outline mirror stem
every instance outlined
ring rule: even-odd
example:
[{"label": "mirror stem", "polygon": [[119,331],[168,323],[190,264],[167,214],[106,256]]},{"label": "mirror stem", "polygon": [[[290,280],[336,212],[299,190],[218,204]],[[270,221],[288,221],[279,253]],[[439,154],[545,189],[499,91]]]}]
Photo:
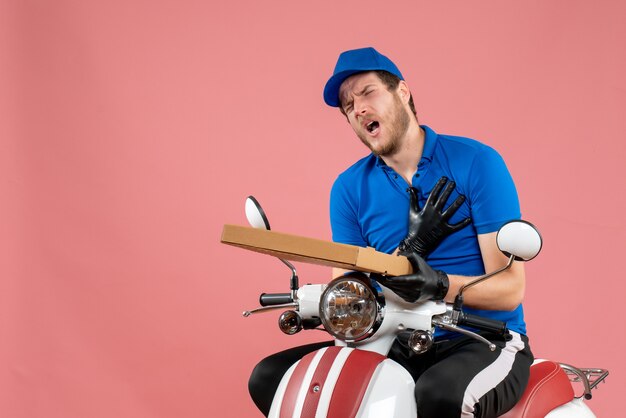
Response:
[{"label": "mirror stem", "polygon": [[279,260],[285,264],[285,265],[291,269],[292,275],[290,283],[290,288],[291,292],[292,300],[295,300],[296,291],[299,289],[299,281],[297,273],[295,267],[289,262],[283,259],[279,258]]},{"label": "mirror stem", "polygon": [[454,311],[460,311],[462,307],[463,303],[463,294],[464,290],[473,286],[489,278],[506,270],[510,268],[515,258],[513,255],[511,255],[506,265],[500,269],[488,274],[483,275],[475,280],[464,285],[460,288],[458,293],[455,299],[454,306]]}]

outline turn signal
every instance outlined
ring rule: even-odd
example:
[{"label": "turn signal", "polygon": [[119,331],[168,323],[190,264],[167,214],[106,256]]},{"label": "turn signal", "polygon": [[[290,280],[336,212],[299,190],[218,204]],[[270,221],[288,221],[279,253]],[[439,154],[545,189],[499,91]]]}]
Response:
[{"label": "turn signal", "polygon": [[291,310],[283,312],[280,316],[278,322],[280,330],[284,333],[288,335],[293,335],[297,333],[302,330],[302,320],[299,314],[294,311]]}]

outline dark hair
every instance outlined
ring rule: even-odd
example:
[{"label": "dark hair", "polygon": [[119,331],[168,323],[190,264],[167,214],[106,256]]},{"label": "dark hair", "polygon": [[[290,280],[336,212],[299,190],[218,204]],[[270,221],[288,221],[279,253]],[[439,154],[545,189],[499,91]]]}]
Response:
[{"label": "dark hair", "polygon": [[[386,87],[387,87],[388,91],[392,91],[396,90],[398,86],[401,79],[395,75],[387,71],[381,70],[376,70],[372,72],[374,72]],[[410,94],[409,105],[411,110],[417,119],[417,116],[412,94]],[[339,109],[342,114],[347,117],[340,103]]]}]

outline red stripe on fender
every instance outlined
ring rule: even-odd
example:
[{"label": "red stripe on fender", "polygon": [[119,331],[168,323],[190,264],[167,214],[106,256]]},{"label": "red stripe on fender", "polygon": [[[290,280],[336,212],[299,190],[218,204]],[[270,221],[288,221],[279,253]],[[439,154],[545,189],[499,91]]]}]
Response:
[{"label": "red stripe on fender", "polygon": [[338,354],[341,350],[341,347],[331,346],[333,347],[328,347],[317,367],[307,391],[307,393],[300,418],[315,418],[316,413],[321,393],[328,374]]},{"label": "red stripe on fender", "polygon": [[354,418],[358,411],[362,400],[374,372],[380,363],[386,359],[386,357],[373,352],[358,350],[354,350],[348,358],[339,376],[332,395],[327,416],[327,418]]},{"label": "red stripe on fender", "polygon": [[292,418],[294,411],[301,383],[312,360],[317,351],[314,351],[301,359],[290,378],[282,401],[280,412],[280,418]]}]

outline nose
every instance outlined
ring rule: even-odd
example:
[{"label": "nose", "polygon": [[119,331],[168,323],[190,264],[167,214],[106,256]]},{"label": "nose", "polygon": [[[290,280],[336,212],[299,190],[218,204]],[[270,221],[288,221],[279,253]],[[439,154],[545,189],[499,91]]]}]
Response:
[{"label": "nose", "polygon": [[355,115],[365,114],[366,108],[365,101],[360,99],[359,97],[355,97],[354,99],[354,103],[353,103]]}]

